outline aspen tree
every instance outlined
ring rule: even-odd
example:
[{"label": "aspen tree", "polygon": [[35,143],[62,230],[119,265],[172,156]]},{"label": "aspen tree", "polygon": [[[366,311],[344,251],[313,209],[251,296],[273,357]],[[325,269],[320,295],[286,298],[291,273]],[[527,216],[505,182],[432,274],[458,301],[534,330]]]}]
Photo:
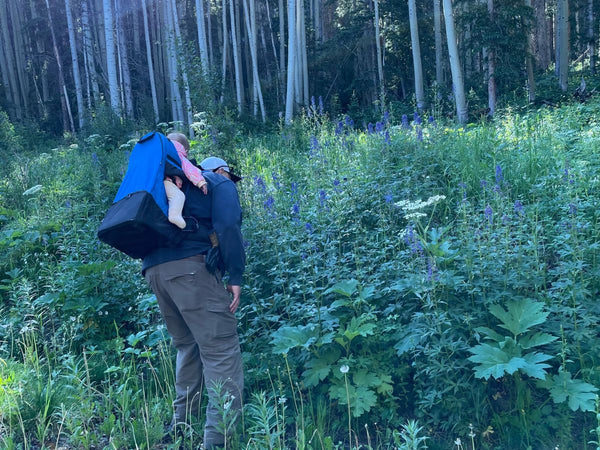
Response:
[{"label": "aspen tree", "polygon": [[424,106],[424,99],[423,76],[421,57],[416,6],[416,0],[408,0],[409,17],[409,21],[411,37],[411,45],[412,49],[413,65],[415,84],[415,90],[417,106],[417,110],[422,110]]},{"label": "aspen tree", "polygon": [[112,6],[112,0],[103,0],[104,22],[105,45],[106,51],[106,64],[108,79],[108,87],[111,109],[120,117],[119,97],[117,73],[117,64],[115,52],[113,15]]},{"label": "aspen tree", "polygon": [[147,7],[147,0],[141,0],[142,6],[144,31],[148,69],[149,79],[151,90],[153,108],[155,123],[159,123],[159,113],[155,79],[154,72],[154,66],[152,56],[152,47],[150,38]]},{"label": "aspen tree", "polygon": [[452,0],[443,0],[443,6],[446,29],[447,42],[449,54],[450,66],[452,75],[454,95],[456,104],[457,118],[460,123],[466,123],[468,119],[468,114],[464,89],[464,85],[463,76],[458,54],[458,48],[453,15]]},{"label": "aspen tree", "polygon": [[295,67],[296,63],[296,11],[296,0],[288,0],[288,47],[287,70],[286,104],[285,115],[285,123],[287,124],[291,123],[294,107],[294,101],[295,79],[296,71]]},{"label": "aspen tree", "polygon": [[84,126],[84,109],[83,94],[80,74],[75,33],[72,16],[70,0],[65,0],[65,7],[66,11],[68,32],[72,66],[73,77],[75,86],[77,106],[78,110],[78,124],[80,129]]}]

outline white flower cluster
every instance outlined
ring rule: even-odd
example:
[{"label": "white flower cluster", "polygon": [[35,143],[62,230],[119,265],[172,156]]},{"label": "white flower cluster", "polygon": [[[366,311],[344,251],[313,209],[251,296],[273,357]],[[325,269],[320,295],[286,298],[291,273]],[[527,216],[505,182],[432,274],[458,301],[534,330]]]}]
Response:
[{"label": "white flower cluster", "polygon": [[402,200],[394,204],[405,212],[405,218],[410,220],[411,219],[418,219],[422,217],[426,217],[427,214],[417,211],[431,205],[438,203],[446,198],[444,195],[436,195],[428,198],[426,201],[418,200],[414,201],[406,200]]},{"label": "white flower cluster", "polygon": [[436,196],[429,197],[426,201],[418,200],[414,202],[407,200],[403,200],[395,203],[396,206],[399,207],[405,211],[413,211],[424,208],[433,204],[435,204],[445,199],[447,197],[443,195],[434,195]]}]

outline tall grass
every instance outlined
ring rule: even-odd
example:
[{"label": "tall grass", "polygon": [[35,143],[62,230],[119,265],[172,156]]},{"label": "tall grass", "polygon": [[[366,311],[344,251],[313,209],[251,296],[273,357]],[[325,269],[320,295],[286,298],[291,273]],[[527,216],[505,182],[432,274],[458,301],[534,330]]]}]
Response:
[{"label": "tall grass", "polygon": [[[264,449],[403,448],[494,448],[590,448],[599,428],[593,412],[596,386],[600,385],[597,364],[598,279],[600,131],[597,102],[523,114],[508,112],[491,122],[459,127],[415,116],[392,123],[385,118],[359,131],[348,116],[335,121],[316,113],[270,135],[241,137],[221,147],[214,145],[208,132],[195,144],[192,157],[203,158],[207,149],[236,163],[244,177],[239,187],[244,210],[244,235],[247,242],[248,265],[239,318],[247,386],[243,419],[228,448]],[[192,426],[165,440],[163,431],[172,419],[173,355],[155,301],[139,274],[139,264],[98,243],[94,233],[119,184],[134,140],[119,147],[97,134],[70,146],[51,149],[33,159],[14,159],[0,183],[0,293],[0,442],[4,448],[64,447],[69,448],[196,448],[201,444],[203,415],[193,418]],[[527,328],[511,335],[499,309]],[[548,356],[544,361],[528,359],[533,354]]]}]

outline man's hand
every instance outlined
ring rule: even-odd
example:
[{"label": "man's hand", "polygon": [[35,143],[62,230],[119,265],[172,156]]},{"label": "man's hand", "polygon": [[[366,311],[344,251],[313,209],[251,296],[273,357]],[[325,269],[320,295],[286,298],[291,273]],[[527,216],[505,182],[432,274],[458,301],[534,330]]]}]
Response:
[{"label": "man's hand", "polygon": [[234,313],[237,309],[239,305],[241,292],[241,286],[237,285],[227,285],[227,290],[232,294],[233,298],[229,308],[230,312]]}]

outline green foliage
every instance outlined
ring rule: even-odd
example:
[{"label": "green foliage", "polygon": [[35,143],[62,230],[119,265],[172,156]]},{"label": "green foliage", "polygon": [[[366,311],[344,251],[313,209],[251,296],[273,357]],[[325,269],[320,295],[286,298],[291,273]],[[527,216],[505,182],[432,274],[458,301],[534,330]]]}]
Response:
[{"label": "green foliage", "polygon": [[548,314],[542,311],[545,304],[526,299],[508,301],[506,310],[499,305],[491,305],[490,312],[502,322],[498,326],[511,332],[512,336],[504,336],[486,327],[480,327],[475,330],[485,336],[494,344],[480,344],[469,350],[473,355],[468,359],[480,365],[475,367],[475,377],[487,379],[491,376],[498,379],[507,374],[511,375],[517,371],[521,371],[526,375],[543,380],[546,376],[546,369],[550,367],[546,362],[553,356],[535,351],[525,351],[555,341],[556,337],[546,333],[535,333],[529,329],[544,322]]},{"label": "green foliage", "polygon": [[[411,115],[400,125],[400,116],[373,117],[379,124],[360,132],[350,116],[333,122],[316,108],[290,126],[266,135],[245,137],[233,116],[218,124],[210,111],[197,116],[197,137],[190,152],[197,159],[213,151],[236,162],[245,179],[238,185],[243,206],[248,263],[239,318],[247,386],[243,426],[231,445],[252,448],[341,448],[349,442],[381,449],[409,445],[449,448],[458,436],[473,436],[469,443],[484,448],[580,448],[598,423],[590,412],[599,385],[597,331],[599,279],[599,102],[525,114],[504,111],[494,121],[460,128]],[[27,158],[15,158],[0,182],[0,358],[8,363],[2,385],[11,395],[0,400],[13,417],[0,420],[9,435],[0,442],[8,447],[62,443],[76,447],[158,447],[165,424],[170,423],[173,388],[173,356],[156,301],[139,273],[140,265],[98,242],[94,233],[123,176],[133,135],[110,134],[105,127],[76,144],[72,142]],[[203,415],[178,439],[185,445],[198,446]],[[26,379],[32,398],[19,403],[17,378]]]}]

